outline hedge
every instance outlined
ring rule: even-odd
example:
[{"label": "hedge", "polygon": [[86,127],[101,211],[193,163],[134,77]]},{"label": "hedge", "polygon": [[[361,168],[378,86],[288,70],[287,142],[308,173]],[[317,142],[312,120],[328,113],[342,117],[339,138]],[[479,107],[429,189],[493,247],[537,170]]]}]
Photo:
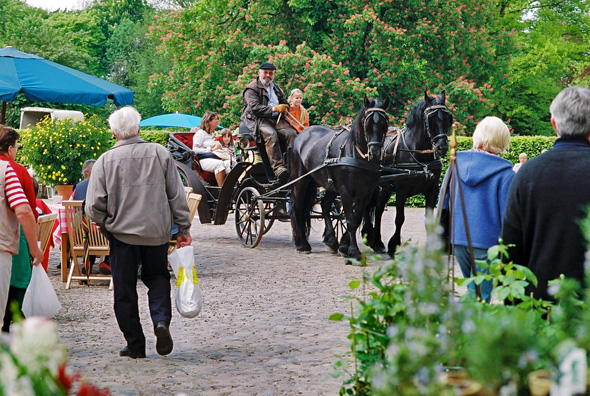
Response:
[{"label": "hedge", "polygon": [[[551,150],[556,137],[541,136],[513,136],[507,153],[500,156],[515,164],[518,162],[518,158],[521,153],[526,153],[529,159],[539,155],[543,149]],[[472,137],[457,136],[457,151],[464,151],[472,148]],[[425,200],[424,195],[420,194],[408,199],[406,203],[406,207],[425,207]],[[441,174],[440,183],[441,183],[448,167],[449,159],[448,153],[443,159],[443,171]],[[395,205],[395,194],[389,200],[388,205]]]},{"label": "hedge", "polygon": [[161,146],[167,147],[168,140],[171,132],[170,131],[162,130],[151,129],[147,130],[142,129],[140,132],[140,137],[145,140],[151,142],[157,143],[163,145]]}]

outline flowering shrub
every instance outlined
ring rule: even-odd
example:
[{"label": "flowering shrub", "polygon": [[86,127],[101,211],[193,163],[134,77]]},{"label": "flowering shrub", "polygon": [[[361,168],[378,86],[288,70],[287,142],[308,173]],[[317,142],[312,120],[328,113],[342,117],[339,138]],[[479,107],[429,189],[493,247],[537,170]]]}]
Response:
[{"label": "flowering shrub", "polygon": [[[4,339],[0,342],[0,396],[9,395],[13,396],[24,395],[68,395],[73,388],[74,383],[81,381],[79,375],[70,376],[66,375],[66,351],[64,346],[59,343],[55,326],[50,320],[39,317],[31,317],[14,325],[12,337]],[[76,394],[80,396],[85,395],[106,396],[111,393],[107,390],[102,390],[86,383],[81,383]]]},{"label": "flowering shrub", "polygon": [[112,133],[98,116],[94,115],[84,121],[75,122],[71,119],[54,121],[48,119],[41,122],[31,129],[22,132],[22,136],[20,140],[21,149],[20,154],[23,163],[32,166],[39,180],[48,185],[65,184],[72,184],[82,179],[81,169],[84,162],[89,159],[96,159],[104,152],[114,144]]}]

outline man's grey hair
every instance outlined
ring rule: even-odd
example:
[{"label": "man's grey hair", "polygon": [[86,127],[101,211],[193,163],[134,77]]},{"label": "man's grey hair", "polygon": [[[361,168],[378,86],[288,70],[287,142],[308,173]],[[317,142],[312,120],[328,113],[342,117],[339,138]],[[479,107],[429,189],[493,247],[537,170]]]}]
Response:
[{"label": "man's grey hair", "polygon": [[111,129],[116,136],[120,139],[127,139],[131,137],[139,135],[139,124],[141,120],[141,116],[135,108],[131,106],[126,106],[112,113],[108,120]]},{"label": "man's grey hair", "polygon": [[[91,159],[84,161],[82,168],[82,174],[84,177],[89,177],[90,174],[93,166],[96,161],[97,160]],[[88,172],[88,176],[87,175]]]},{"label": "man's grey hair", "polygon": [[575,86],[571,86],[561,91],[553,100],[550,107],[550,113],[555,122],[556,128],[559,136],[564,136],[586,138],[590,137],[590,89]]}]

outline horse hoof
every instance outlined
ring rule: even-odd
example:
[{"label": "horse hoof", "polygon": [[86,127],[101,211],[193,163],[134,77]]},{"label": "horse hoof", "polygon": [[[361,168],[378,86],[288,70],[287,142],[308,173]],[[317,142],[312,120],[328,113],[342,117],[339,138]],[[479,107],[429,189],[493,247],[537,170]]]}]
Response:
[{"label": "horse hoof", "polygon": [[332,254],[334,255],[338,254],[338,249],[328,245],[326,245],[326,250]]},{"label": "horse hoof", "polygon": [[298,250],[296,251],[300,254],[311,254],[311,250]]},{"label": "horse hoof", "polygon": [[375,253],[381,254],[386,253],[386,250],[384,246],[376,246],[372,248]]}]

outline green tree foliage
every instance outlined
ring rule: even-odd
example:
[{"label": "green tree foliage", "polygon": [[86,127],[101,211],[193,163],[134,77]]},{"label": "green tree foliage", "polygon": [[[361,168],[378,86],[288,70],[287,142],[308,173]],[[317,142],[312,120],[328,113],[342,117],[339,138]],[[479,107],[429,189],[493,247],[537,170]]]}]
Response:
[{"label": "green tree foliage", "polygon": [[[155,47],[160,42],[146,36],[148,26],[152,23],[155,10],[144,0],[95,0],[89,1],[84,9],[77,11],[58,11],[49,13],[40,9],[30,7],[18,0],[0,0],[0,24],[4,27],[0,31],[0,46],[10,45],[22,51],[36,54],[50,60],[114,82],[127,87],[135,91],[135,103],[141,113],[147,117],[162,113],[161,98],[163,91],[149,90],[148,81],[149,77],[154,71],[169,70],[169,61],[167,57],[154,57]],[[20,108],[33,105],[37,106],[56,107],[55,103],[30,103],[22,95],[9,105],[7,113],[7,124],[17,126],[20,113]],[[111,101],[106,107],[59,104],[59,108],[79,110],[89,114],[100,114],[104,119],[115,108]]]},{"label": "green tree foliage", "polygon": [[197,1],[188,9],[161,15],[150,31],[162,41],[161,54],[172,58],[172,71],[153,76],[152,85],[167,87],[163,105],[169,110],[200,113],[206,110],[214,110],[231,119],[222,120],[227,125],[235,124],[241,107],[240,95],[244,85],[256,75],[256,64],[269,59],[279,65],[278,82],[287,90],[297,87],[305,91],[305,104],[311,107],[311,123],[340,123],[355,115],[360,95],[367,93],[391,98],[395,104],[391,111],[394,117],[403,119],[408,102],[427,91],[447,88],[455,94],[451,99],[458,114],[457,121],[472,131],[474,112],[490,112],[492,105],[489,100],[492,89],[489,82],[504,80],[507,54],[513,44],[510,35],[499,27],[494,6],[469,0],[458,3],[454,1],[349,1],[320,2],[308,0],[258,0],[245,3],[238,1]]},{"label": "green tree foliage", "polygon": [[529,1],[520,0],[504,6],[505,13],[504,24],[518,30],[519,49],[513,53],[510,67],[508,73],[510,77],[505,88],[496,90],[497,96],[493,98],[497,103],[499,112],[506,120],[510,120],[510,125],[515,133],[522,135],[554,135],[549,121],[550,117],[548,109],[552,99],[565,87],[574,84],[588,85],[588,80],[585,76],[590,65],[588,58],[587,44],[590,37],[590,3],[586,0],[573,0],[555,1],[551,0]]}]

